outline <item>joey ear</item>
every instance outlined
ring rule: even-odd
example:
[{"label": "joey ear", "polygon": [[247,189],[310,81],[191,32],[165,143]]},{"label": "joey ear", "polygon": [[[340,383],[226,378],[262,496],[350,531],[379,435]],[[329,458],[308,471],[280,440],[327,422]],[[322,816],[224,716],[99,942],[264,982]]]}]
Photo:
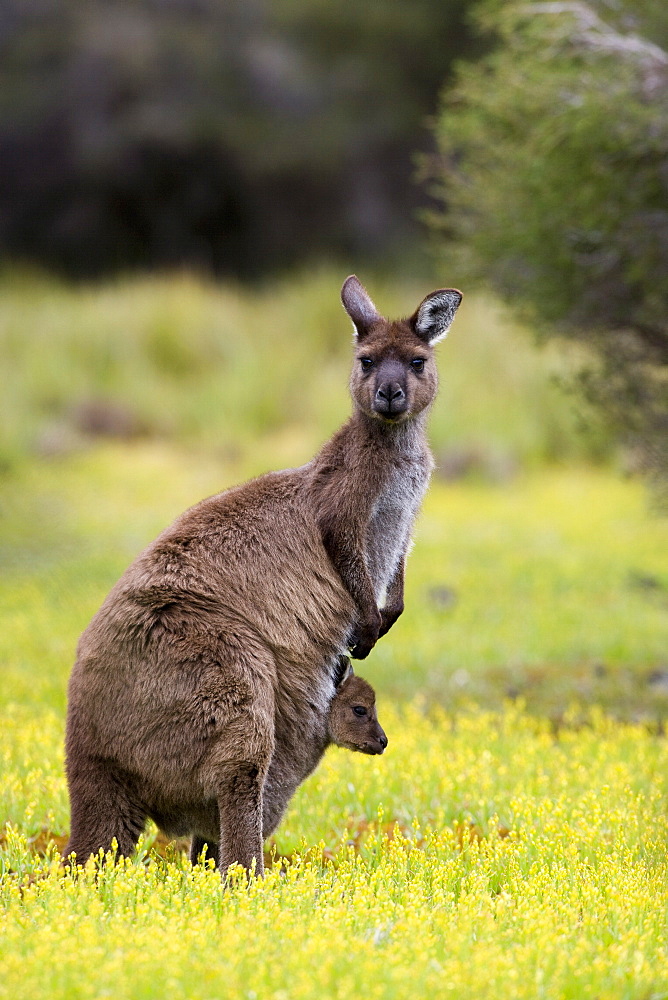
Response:
[{"label": "joey ear", "polygon": [[426,296],[409,322],[417,336],[431,346],[445,337],[451,325],[458,307],[462,300],[462,293],[456,289],[439,289]]},{"label": "joey ear", "polygon": [[372,325],[382,319],[366,290],[355,275],[350,275],[344,283],[341,292],[342,303],[353,323],[356,336],[360,339],[366,335]]},{"label": "joey ear", "polygon": [[335,667],[334,684],[337,691],[341,688],[344,683],[354,674],[352,663],[348,656],[342,654],[337,658],[337,662]]},{"label": "joey ear", "polygon": [[354,676],[354,671],[350,662],[348,668],[342,679],[337,687],[337,690],[341,690],[348,681]]}]

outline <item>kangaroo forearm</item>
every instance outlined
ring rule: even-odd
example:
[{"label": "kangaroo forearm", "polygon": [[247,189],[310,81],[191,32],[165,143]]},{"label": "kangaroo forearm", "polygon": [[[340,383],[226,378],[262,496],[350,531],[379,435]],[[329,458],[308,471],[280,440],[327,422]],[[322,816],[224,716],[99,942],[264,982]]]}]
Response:
[{"label": "kangaroo forearm", "polygon": [[384,604],[384,608],[396,608],[400,605],[403,611],[404,594],[404,577],[405,557],[402,557],[387,588]]},{"label": "kangaroo forearm", "polygon": [[322,533],[323,544],[333,565],[340,577],[345,588],[349,592],[359,611],[361,620],[375,617],[379,612],[372,582],[360,551],[357,547],[340,534],[330,529],[325,529]]},{"label": "kangaroo forearm", "polygon": [[386,634],[404,610],[404,572],[405,558],[403,556],[387,589],[384,605],[381,610],[381,625],[378,638]]},{"label": "kangaroo forearm", "polygon": [[322,541],[331,561],[358,609],[357,621],[349,638],[352,658],[364,659],[376,643],[382,623],[381,613],[378,609],[374,589],[365,562],[361,526],[352,518],[344,516],[327,522],[323,517],[320,523]]}]

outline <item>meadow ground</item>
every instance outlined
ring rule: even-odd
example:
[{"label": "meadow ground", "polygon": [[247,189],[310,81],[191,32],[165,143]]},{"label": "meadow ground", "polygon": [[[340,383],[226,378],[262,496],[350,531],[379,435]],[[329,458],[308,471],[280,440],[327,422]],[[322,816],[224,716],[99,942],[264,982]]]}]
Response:
[{"label": "meadow ground", "polygon": [[[0,351],[15,366],[6,398],[24,411],[3,428],[0,492],[0,664],[0,777],[0,997],[269,998],[448,995],[659,1000],[668,996],[667,744],[662,732],[668,709],[668,521],[652,513],[641,484],[593,461],[607,448],[599,433],[578,437],[571,412],[546,377],[554,360],[536,358],[484,303],[473,304],[457,361],[454,334],[442,356],[443,390],[432,424],[440,472],[425,503],[409,565],[406,613],[359,670],[377,687],[380,717],[391,743],[379,760],[333,749],[295,798],[271,848],[275,858],[264,881],[222,889],[217,873],[189,865],[178,845],[164,848],[150,829],[136,857],[118,866],[104,859],[73,881],[57,865],[69,819],[61,753],[66,683],[78,635],[126,564],[170,519],[195,500],[265,468],[303,461],[345,413],[346,327],[324,302],[323,276],[253,298],[204,288],[188,280],[79,293],[42,285],[27,296],[15,279],[0,297]],[[82,425],[81,406],[95,398],[122,400],[122,413],[144,422],[109,442]],[[304,373],[304,348],[290,343],[304,301],[309,324],[325,338],[314,347],[317,374]],[[219,344],[211,331],[231,315],[239,328]],[[310,384],[296,416],[286,413],[302,379]],[[195,315],[197,335],[186,338],[187,318]],[[200,359],[211,344],[211,371]],[[262,312],[273,305],[269,334]]]}]

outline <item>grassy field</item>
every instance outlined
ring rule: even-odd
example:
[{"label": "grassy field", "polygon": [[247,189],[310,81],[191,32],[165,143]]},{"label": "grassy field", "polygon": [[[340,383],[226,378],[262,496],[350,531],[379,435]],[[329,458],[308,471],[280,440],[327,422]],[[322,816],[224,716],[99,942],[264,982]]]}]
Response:
[{"label": "grassy field", "polygon": [[[440,470],[424,506],[408,571],[406,613],[359,670],[374,683],[390,748],[377,760],[334,749],[298,793],[276,835],[267,879],[223,890],[217,873],[188,865],[179,845],[163,846],[151,828],[135,858],[119,866],[104,858],[74,881],[57,864],[69,823],[62,754],[66,683],[78,635],[124,567],[159,530],[190,503],[257,472],[303,461],[346,413],[345,374],[349,337],[333,275],[323,274],[252,295],[238,290],[208,288],[186,278],[80,291],[7,279],[0,293],[0,358],[11,360],[0,491],[0,732],[0,997],[269,998],[448,995],[655,1000],[668,997],[667,744],[662,734],[668,711],[668,521],[652,513],[641,483],[597,463],[608,447],[600,431],[579,437],[571,407],[549,379],[565,360],[539,354],[485,302],[473,302],[441,349],[443,388],[432,418]],[[425,291],[380,283],[371,289],[381,306],[406,312]],[[90,400],[112,408],[110,423],[93,429],[82,416]]]},{"label": "grassy field", "polygon": [[[668,676],[662,684],[668,636],[667,520],[651,514],[641,482],[624,480],[607,470],[571,466],[524,473],[503,487],[466,480],[453,483],[434,482],[424,506],[407,575],[407,611],[363,666],[370,679],[388,697],[406,699],[418,692],[452,709],[474,700],[485,707],[498,706],[504,697],[524,697],[531,710],[558,719],[573,700],[602,705],[629,719],[662,720],[668,708]],[[0,550],[4,571],[0,586],[0,607],[6,625],[0,636],[0,652],[7,684],[0,696],[30,707],[37,702],[62,713],[76,638],[127,564],[174,517],[192,503],[238,480],[239,470],[226,468],[215,458],[162,444],[110,444],[85,452],[24,466],[4,482]]]},{"label": "grassy field", "polygon": [[[3,420],[0,426],[0,462],[10,468],[28,454],[52,455],[80,447],[90,430],[179,441],[212,451],[228,462],[255,455],[255,467],[265,467],[267,455],[256,456],[269,435],[282,441],[289,456],[299,447],[309,455],[341,421],[348,408],[347,383],[352,329],[338,297],[344,274],[324,271],[254,291],[206,285],[189,277],[130,281],[122,284],[79,290],[13,275],[0,276],[0,357],[3,361]],[[598,456],[609,448],[602,429],[592,424],[581,434],[582,414],[553,381],[570,371],[576,359],[563,348],[536,351],[527,335],[502,318],[498,308],[481,298],[466,297],[448,340],[439,349],[442,389],[430,426],[436,453],[448,455],[452,449],[488,478],[503,478],[519,465],[535,465],[547,460]],[[369,288],[383,312],[397,316],[412,312],[430,287],[396,279],[369,281]],[[431,279],[432,287],[444,282],[440,276]]]},{"label": "grassy field", "polygon": [[[554,735],[548,725],[511,708],[500,714],[425,715],[414,709],[396,710],[387,704],[382,715],[392,740],[386,758],[370,761],[336,750],[298,795],[279,839],[292,856],[271,868],[264,881],[223,891],[217,872],[191,867],[179,853],[165,859],[145,853],[121,866],[103,862],[75,881],[63,876],[52,858],[37,863],[24,838],[11,832],[4,856],[18,874],[4,877],[0,891],[0,997],[248,998],[359,997],[361,989],[372,997],[461,996],[486,1000],[491,996],[660,1000],[668,994],[666,947],[666,780],[668,757],[665,741],[652,737],[644,727],[614,724],[595,714],[586,728]],[[38,868],[39,876],[21,889],[21,874]]]}]

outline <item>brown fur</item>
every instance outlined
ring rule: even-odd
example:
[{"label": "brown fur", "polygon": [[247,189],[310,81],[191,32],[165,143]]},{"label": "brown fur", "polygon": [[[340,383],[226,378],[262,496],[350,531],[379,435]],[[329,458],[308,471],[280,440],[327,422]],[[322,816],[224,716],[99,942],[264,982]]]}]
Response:
[{"label": "brown fur", "polygon": [[[347,647],[362,659],[403,611],[403,569],[412,523],[428,481],[432,463],[424,433],[424,418],[438,385],[431,344],[446,332],[462,295],[452,289],[431,293],[409,320],[390,322],[381,317],[356,277],[345,282],[341,297],[357,331],[357,357],[350,381],[355,413],[313,460],[301,468],[271,473],[203,501],[184,513],[136,559],[110,593],[81,638],[69,688],[66,750],[72,821],[67,851],[82,860],[116,840],[121,854],[132,851],[148,817],[171,835],[192,835],[195,859],[205,842],[214,846],[222,873],[233,863],[262,868],[262,840],[275,828],[294,789],[315,766],[329,740],[328,722],[338,664]],[[413,368],[417,359],[424,360],[423,372]]]},{"label": "brown fur", "polygon": [[[300,784],[316,767],[328,746],[333,745],[370,755],[382,755],[388,744],[387,736],[378,721],[375,703],[375,693],[370,684],[353,672],[348,660],[348,669],[338,687],[330,704],[324,737],[314,744],[307,771],[298,779]],[[264,789],[265,810],[263,836],[268,837],[275,829],[289,800],[294,779],[284,783],[284,774],[275,761],[269,768]],[[214,859],[217,865],[220,863],[218,842],[207,843],[204,838],[195,836],[192,841],[190,855],[193,863],[197,863],[206,847],[206,856]]]}]

